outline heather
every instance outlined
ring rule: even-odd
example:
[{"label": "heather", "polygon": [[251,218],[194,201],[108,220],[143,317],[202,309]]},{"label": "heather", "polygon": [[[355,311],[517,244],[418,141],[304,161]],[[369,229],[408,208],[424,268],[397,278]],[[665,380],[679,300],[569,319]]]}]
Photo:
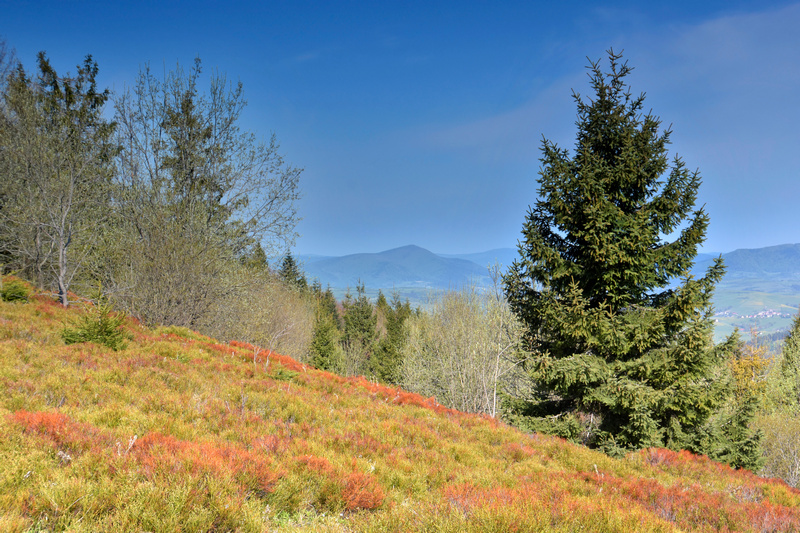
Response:
[{"label": "heather", "polygon": [[182,327],[149,328],[128,317],[122,324],[128,341],[117,350],[92,342],[65,344],[61,331],[97,311],[89,303],[65,309],[49,295],[32,292],[27,301],[0,302],[0,430],[5,437],[0,441],[0,529],[7,531],[536,531],[796,531],[800,526],[800,492],[777,480],[767,480],[687,452],[647,449],[616,459],[555,437],[520,432],[493,418],[446,409],[434,400],[358,377],[343,377],[319,370],[278,353],[239,342],[222,343]]}]

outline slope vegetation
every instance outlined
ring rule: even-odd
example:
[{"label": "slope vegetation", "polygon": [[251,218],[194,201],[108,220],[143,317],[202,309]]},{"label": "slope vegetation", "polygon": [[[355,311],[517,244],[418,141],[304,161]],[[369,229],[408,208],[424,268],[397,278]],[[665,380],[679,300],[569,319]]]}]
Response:
[{"label": "slope vegetation", "polygon": [[0,304],[0,531],[462,531],[797,531],[800,527],[800,493],[777,481],[762,479],[689,454],[650,449],[618,461],[552,437],[524,434],[495,420],[445,409],[432,400],[358,379],[346,379],[299,364],[296,360],[244,344],[223,344],[179,327],[150,329],[127,320],[128,345],[117,352],[93,343],[65,345],[60,331],[90,309],[63,309],[46,296],[33,296],[28,302]]}]

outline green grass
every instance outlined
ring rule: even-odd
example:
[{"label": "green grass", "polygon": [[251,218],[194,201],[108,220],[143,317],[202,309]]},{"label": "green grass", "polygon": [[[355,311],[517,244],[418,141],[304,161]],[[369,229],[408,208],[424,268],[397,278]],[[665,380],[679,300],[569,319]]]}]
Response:
[{"label": "green grass", "polygon": [[124,325],[129,342],[118,351],[93,343],[65,344],[60,333],[81,311],[65,310],[45,296],[33,295],[27,303],[0,302],[0,514],[0,531],[453,531],[797,531],[800,527],[800,493],[779,481],[767,480],[685,453],[651,449],[617,460],[553,437],[524,434],[496,420],[449,410],[426,398],[357,378],[347,379],[310,368],[290,358],[262,350],[254,360],[254,347],[239,343],[224,344],[182,328],[146,329],[129,318]]}]

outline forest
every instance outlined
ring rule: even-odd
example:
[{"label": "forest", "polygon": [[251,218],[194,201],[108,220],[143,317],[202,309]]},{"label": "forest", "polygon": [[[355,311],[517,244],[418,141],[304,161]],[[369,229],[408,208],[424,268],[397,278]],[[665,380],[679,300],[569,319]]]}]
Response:
[{"label": "forest", "polygon": [[309,280],[290,252],[296,240],[302,169],[287,162],[275,135],[264,140],[238,126],[246,107],[243,86],[219,74],[205,75],[201,60],[159,76],[144,66],[133,85],[116,94],[97,86],[98,64],[88,55],[73,73],[57,73],[43,52],[34,68],[22,66],[4,41],[0,53],[0,260],[4,279],[0,292],[4,301],[28,301],[31,286],[50,295],[63,307],[85,307],[87,320],[62,334],[64,344],[91,342],[118,349],[125,345],[121,327],[127,316],[148,327],[188,328],[223,343],[252,345],[254,364],[260,354],[280,354],[331,373],[434,398],[437,405],[502,420],[525,431],[555,435],[617,457],[653,448],[688,451],[798,487],[800,478],[800,317],[777,352],[767,353],[756,332],[746,344],[736,332],[721,343],[713,343],[709,300],[725,266],[716,261],[700,279],[687,275],[710,220],[694,203],[702,179],[666,152],[670,133],[655,115],[642,113],[644,98],[632,95],[625,79],[630,70],[619,55],[609,51],[607,72],[599,61],[588,66],[594,95],[588,99],[576,94],[578,133],[574,153],[543,140],[538,196],[523,223],[519,259],[506,272],[493,270],[493,291],[468,286],[432,296],[425,308],[414,308],[395,293],[369,300],[362,284],[338,302],[323,280]]}]

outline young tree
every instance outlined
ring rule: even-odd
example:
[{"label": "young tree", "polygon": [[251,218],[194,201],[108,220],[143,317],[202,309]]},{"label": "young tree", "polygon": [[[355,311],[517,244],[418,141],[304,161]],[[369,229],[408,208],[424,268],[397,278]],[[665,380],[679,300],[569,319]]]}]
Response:
[{"label": "young tree", "polygon": [[370,359],[371,374],[378,380],[384,383],[398,385],[402,382],[401,370],[403,359],[403,351],[406,340],[406,333],[405,322],[412,314],[409,300],[402,302],[398,292],[393,292],[391,305],[386,299],[380,290],[375,308],[379,338],[376,344],[374,353]]},{"label": "young tree", "polygon": [[344,324],[342,340],[342,347],[344,351],[343,371],[346,376],[369,374],[369,360],[373,352],[376,335],[376,318],[373,305],[367,296],[364,284],[358,283],[356,290],[357,294],[354,299],[349,292],[343,304],[344,312]]},{"label": "young tree", "polygon": [[337,373],[344,373],[343,351],[339,343],[341,336],[341,322],[335,298],[329,286],[324,292],[319,281],[315,280],[311,287],[311,293],[315,300],[315,322],[311,344],[309,350],[309,357],[311,364],[317,368]]},{"label": "young tree", "polygon": [[792,394],[792,398],[795,403],[800,404],[800,313],[794,319],[788,336],[782,349],[782,357],[781,372],[784,377],[790,382]]},{"label": "young tree", "polygon": [[660,120],[650,113],[643,115],[644,95],[633,97],[625,81],[632,68],[621,62],[621,55],[609,51],[610,72],[604,74],[598,62],[589,67],[593,97],[585,101],[576,93],[578,131],[574,155],[545,139],[539,181],[539,198],[524,222],[518,257],[504,278],[505,291],[512,308],[526,326],[531,356],[524,362],[538,390],[535,400],[515,403],[510,418],[522,426],[552,432],[616,454],[653,445],[711,454],[723,436],[712,436],[707,426],[731,387],[726,362],[735,348],[733,340],[716,347],[712,343],[711,298],[714,287],[725,271],[719,258],[699,280],[688,274],[699,246],[704,239],[709,219],[704,210],[694,208],[701,180],[698,172],[689,172],[680,158],[668,159],[669,130],[659,132]]},{"label": "young tree", "polygon": [[41,286],[54,285],[64,306],[68,305],[67,291],[95,243],[98,225],[102,223],[109,205],[112,170],[111,161],[118,148],[111,142],[115,125],[102,117],[103,109],[109,97],[109,90],[99,91],[96,82],[98,64],[88,55],[75,76],[60,77],[42,51],[38,56],[39,71],[35,79],[29,78],[21,66],[10,77],[3,107],[2,154],[0,160],[4,174],[0,220],[5,236],[1,241],[7,254],[18,261],[18,266]]}]

